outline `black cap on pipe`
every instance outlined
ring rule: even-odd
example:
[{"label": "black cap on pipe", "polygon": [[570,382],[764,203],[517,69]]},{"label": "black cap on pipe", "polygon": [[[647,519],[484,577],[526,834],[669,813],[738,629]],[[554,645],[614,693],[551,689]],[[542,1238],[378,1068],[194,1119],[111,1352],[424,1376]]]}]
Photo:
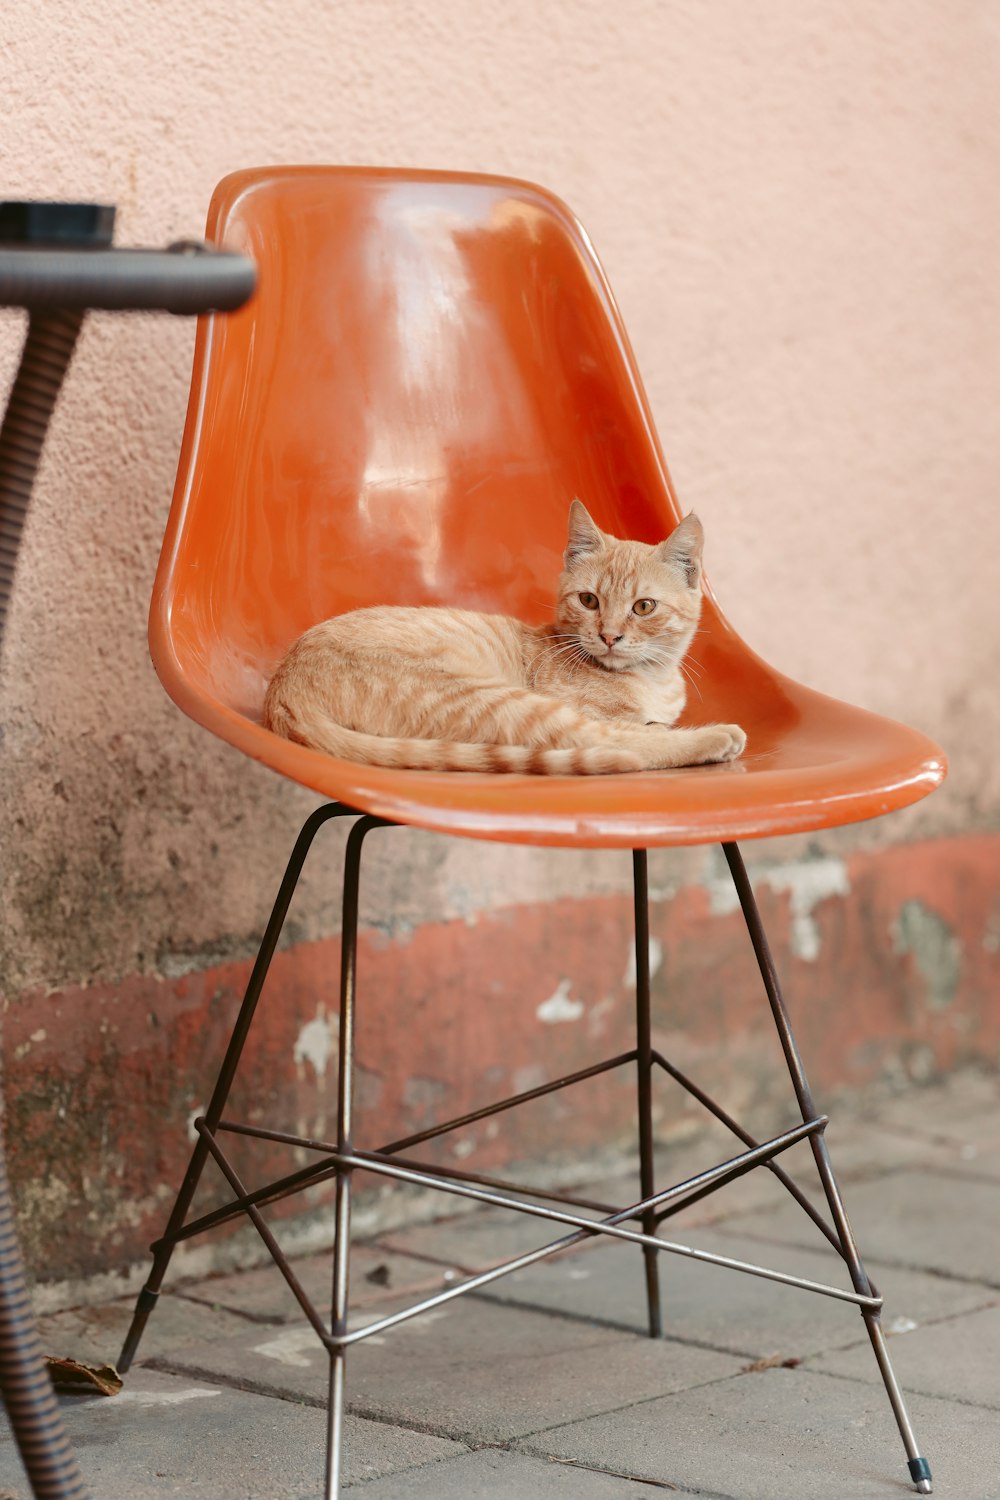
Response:
[{"label": "black cap on pipe", "polygon": [[107,248],[112,242],[116,211],[115,205],[89,203],[6,201],[0,203],[0,243],[34,245]]}]

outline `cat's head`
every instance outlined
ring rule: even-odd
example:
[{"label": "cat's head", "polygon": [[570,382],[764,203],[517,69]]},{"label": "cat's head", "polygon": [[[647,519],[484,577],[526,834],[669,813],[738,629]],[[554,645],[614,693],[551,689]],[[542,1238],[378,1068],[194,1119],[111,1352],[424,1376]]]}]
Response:
[{"label": "cat's head", "polygon": [[670,667],[680,660],[694,635],[700,614],[703,531],[698,517],[690,513],[666,540],[654,545],[618,539],[601,531],[578,498],[570,506],[568,536],[556,607],[556,626],[560,632],[574,636],[586,654],[612,672],[647,666]]}]

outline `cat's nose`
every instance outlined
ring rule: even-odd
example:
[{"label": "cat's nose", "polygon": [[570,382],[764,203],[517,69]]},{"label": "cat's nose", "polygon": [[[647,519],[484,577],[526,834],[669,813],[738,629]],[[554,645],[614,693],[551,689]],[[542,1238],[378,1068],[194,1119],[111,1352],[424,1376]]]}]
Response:
[{"label": "cat's nose", "polygon": [[621,634],[612,634],[601,632],[601,638],[610,649],[623,638]]}]

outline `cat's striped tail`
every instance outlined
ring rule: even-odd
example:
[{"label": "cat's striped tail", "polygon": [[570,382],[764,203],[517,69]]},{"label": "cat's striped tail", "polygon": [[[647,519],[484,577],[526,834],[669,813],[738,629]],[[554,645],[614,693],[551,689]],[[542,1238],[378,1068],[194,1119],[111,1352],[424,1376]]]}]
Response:
[{"label": "cat's striped tail", "polygon": [[264,724],[278,735],[343,760],[380,767],[445,772],[455,771],[552,775],[609,774],[642,770],[642,758],[629,748],[612,744],[558,748],[531,747],[518,745],[465,743],[371,735],[344,727],[322,713],[306,714],[289,709],[278,695],[269,695],[265,709]]}]

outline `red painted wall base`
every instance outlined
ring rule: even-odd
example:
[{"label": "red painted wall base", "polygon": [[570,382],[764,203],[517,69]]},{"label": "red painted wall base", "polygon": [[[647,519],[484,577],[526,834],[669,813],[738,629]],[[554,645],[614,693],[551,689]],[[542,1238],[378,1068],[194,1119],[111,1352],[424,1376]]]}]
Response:
[{"label": "red painted wall base", "polygon": [[[20,995],[8,1005],[4,1029],[7,1131],[25,1249],[39,1281],[83,1278],[135,1264],[161,1228],[190,1150],[188,1120],[205,1105],[250,966],[231,962],[174,981],[135,975],[117,984]],[[359,956],[357,1144],[374,1146],[631,1047],[631,901],[617,896],[509,908],[476,920],[424,925],[405,938],[363,933]],[[935,841],[757,872],[755,884],[805,1063],[822,1108],[837,1092],[895,1078],[928,1078],[964,1063],[996,1067],[1000,1029],[1000,836]],[[741,915],[722,886],[691,885],[651,907],[655,1045],[754,1128],[769,1132],[791,1121],[793,1107]],[[337,940],[292,947],[276,957],[229,1114],[236,1119],[330,1137],[335,1117]],[[568,1152],[586,1155],[623,1137],[634,1116],[632,1077],[626,1069],[422,1148],[422,1157],[491,1168]],[[690,1127],[691,1109],[664,1078],[656,1104],[661,1135]],[[267,1148],[245,1154],[247,1178],[291,1168]],[[302,1199],[273,1212],[302,1211]]]}]

